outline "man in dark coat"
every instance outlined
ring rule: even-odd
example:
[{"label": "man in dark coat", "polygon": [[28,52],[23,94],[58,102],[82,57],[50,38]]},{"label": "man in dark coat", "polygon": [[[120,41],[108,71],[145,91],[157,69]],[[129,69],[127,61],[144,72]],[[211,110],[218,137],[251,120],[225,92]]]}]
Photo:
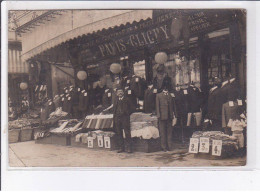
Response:
[{"label": "man in dark coat", "polygon": [[132,110],[134,106],[133,106],[131,101],[124,95],[124,91],[123,89],[119,87],[116,92],[117,96],[114,100],[113,105],[113,110],[114,128],[118,137],[119,149],[118,153],[124,152],[125,151],[125,147],[123,133],[125,134],[125,140],[128,154],[132,152],[131,141],[130,121],[130,115],[132,114],[133,110]]}]

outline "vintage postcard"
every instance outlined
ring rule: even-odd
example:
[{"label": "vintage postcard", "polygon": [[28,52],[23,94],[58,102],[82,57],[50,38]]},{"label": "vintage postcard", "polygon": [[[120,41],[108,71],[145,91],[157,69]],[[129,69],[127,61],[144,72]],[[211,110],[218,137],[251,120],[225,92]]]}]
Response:
[{"label": "vintage postcard", "polygon": [[197,9],[186,9],[44,9],[8,10],[8,163],[9,167],[206,167],[245,166],[247,159],[247,25],[247,9]]}]

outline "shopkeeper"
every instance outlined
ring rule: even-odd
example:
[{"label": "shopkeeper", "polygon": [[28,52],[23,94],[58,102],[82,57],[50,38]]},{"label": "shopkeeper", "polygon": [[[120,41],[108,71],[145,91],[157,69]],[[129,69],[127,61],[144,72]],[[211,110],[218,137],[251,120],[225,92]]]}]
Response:
[{"label": "shopkeeper", "polygon": [[119,150],[118,153],[124,152],[125,150],[125,146],[124,142],[123,133],[125,134],[125,141],[128,154],[132,152],[131,138],[130,123],[130,116],[133,112],[132,108],[133,106],[130,100],[126,97],[125,97],[123,88],[119,87],[116,92],[117,96],[114,101],[113,104],[113,109],[114,127],[118,137],[119,146]]}]

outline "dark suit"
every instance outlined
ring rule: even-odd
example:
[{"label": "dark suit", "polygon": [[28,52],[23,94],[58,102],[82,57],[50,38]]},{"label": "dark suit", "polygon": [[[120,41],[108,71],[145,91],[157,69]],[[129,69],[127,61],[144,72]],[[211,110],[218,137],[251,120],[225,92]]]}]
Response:
[{"label": "dark suit", "polygon": [[151,113],[155,111],[156,97],[157,91],[155,94],[154,89],[155,89],[153,86],[152,88],[148,88],[145,92],[144,97],[144,112],[147,113]]},{"label": "dark suit", "polygon": [[156,111],[159,123],[159,129],[161,141],[161,145],[162,149],[171,149],[172,145],[172,129],[173,109],[173,99],[169,92],[166,96],[163,92],[156,95]]},{"label": "dark suit", "polygon": [[142,100],[144,99],[144,92],[147,86],[145,80],[143,78],[136,76],[135,76],[131,78],[130,85],[131,90],[133,91],[136,97]]},{"label": "dark suit", "polygon": [[113,108],[113,117],[114,129],[117,134],[119,146],[122,151],[125,148],[123,134],[123,130],[124,128],[126,143],[126,145],[128,149],[128,151],[131,151],[131,140],[130,121],[130,115],[131,115],[133,111],[132,109],[133,107],[131,102],[128,98],[124,96],[122,100],[118,100],[120,99],[117,97],[115,99],[113,103],[114,107]]}]

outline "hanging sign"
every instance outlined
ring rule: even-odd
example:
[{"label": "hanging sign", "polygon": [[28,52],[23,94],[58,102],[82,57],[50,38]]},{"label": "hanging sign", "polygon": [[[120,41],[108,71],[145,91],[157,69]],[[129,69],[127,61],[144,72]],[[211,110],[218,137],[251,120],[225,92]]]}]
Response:
[{"label": "hanging sign", "polygon": [[209,153],[209,138],[207,138],[201,137],[200,140],[200,145],[199,152],[204,153]]},{"label": "hanging sign", "polygon": [[190,138],[189,153],[198,153],[199,141],[199,139],[197,138]]},{"label": "hanging sign", "polygon": [[212,143],[212,155],[219,156],[221,156],[222,146],[222,140],[213,140]]}]

